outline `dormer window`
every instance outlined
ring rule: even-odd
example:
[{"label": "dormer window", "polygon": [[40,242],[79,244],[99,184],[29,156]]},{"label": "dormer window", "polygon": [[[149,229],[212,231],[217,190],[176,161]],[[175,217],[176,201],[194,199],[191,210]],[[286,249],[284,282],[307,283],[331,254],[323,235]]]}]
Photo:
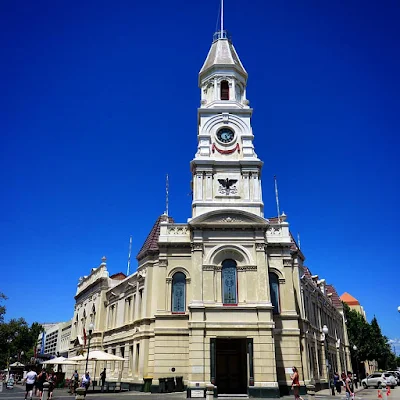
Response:
[{"label": "dormer window", "polygon": [[222,80],[220,89],[221,93],[221,100],[229,100],[229,85],[228,81],[223,81]]}]

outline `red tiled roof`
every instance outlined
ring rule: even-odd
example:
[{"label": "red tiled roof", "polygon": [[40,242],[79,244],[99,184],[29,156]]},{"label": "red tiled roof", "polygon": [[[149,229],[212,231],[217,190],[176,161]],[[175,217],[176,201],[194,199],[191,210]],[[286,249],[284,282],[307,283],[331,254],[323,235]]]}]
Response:
[{"label": "red tiled roof", "polygon": [[161,222],[165,222],[174,223],[173,218],[163,214],[158,218],[146,239],[142,247],[136,257],[138,261],[150,254],[156,254],[159,250],[158,243],[160,232],[160,226]]},{"label": "red tiled roof", "polygon": [[342,302],[334,286],[332,285],[328,285],[327,283],[326,288],[326,292],[327,294],[331,294],[331,298],[333,306],[336,308],[341,308],[343,307]]},{"label": "red tiled roof", "polygon": [[118,280],[123,280],[127,277],[126,276],[124,273],[120,272],[116,273],[110,276],[111,279]]},{"label": "red tiled roof", "polygon": [[348,293],[346,292],[340,296],[341,300],[349,305],[360,305],[359,301],[351,295]]}]

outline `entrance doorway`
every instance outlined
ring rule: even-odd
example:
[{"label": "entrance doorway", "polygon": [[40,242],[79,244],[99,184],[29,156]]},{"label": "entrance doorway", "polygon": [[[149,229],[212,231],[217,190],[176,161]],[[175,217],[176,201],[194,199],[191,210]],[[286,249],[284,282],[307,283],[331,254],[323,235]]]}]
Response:
[{"label": "entrance doorway", "polygon": [[216,338],[216,383],[218,394],[247,394],[247,363],[246,340],[245,338],[235,339],[222,339]]}]

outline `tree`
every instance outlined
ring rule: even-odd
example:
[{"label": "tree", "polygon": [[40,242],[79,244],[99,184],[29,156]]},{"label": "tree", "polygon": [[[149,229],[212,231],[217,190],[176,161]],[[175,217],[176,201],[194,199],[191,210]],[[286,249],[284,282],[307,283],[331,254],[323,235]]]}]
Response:
[{"label": "tree", "polygon": [[[4,316],[6,312],[6,307],[4,305],[0,305],[0,322],[1,324],[4,320]],[[0,302],[1,304],[2,300],[7,300],[7,298],[4,293],[0,292]]]},{"label": "tree", "polygon": [[11,357],[12,362],[16,361],[15,356],[20,357],[22,351],[24,353],[24,358],[30,359],[33,355],[33,349],[37,342],[38,335],[43,331],[43,327],[37,323],[33,323],[30,327],[22,317],[18,319],[12,319],[7,323],[0,323],[0,368],[6,366],[8,357]]},{"label": "tree", "polygon": [[347,304],[343,302],[344,307],[348,336],[350,344],[350,349],[352,357],[355,358],[356,355],[352,347],[355,345],[357,346],[357,357],[358,361],[364,361],[373,359],[371,357],[374,351],[374,347],[372,341],[371,342],[370,326],[360,313],[354,310],[351,310]]},{"label": "tree", "polygon": [[[381,329],[375,316],[369,324],[361,314],[354,310],[351,310],[347,304],[343,303],[346,321],[347,330],[350,346],[351,355],[353,360],[361,361],[374,360],[378,362],[378,368],[383,369],[396,368],[397,362],[396,356],[392,351],[387,337],[383,335]],[[357,351],[352,350],[355,344],[357,347]]]}]

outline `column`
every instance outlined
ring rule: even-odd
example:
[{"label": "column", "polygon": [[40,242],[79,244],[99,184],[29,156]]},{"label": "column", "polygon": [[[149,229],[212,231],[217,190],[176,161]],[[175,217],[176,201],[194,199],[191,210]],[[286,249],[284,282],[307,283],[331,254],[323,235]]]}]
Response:
[{"label": "column", "polygon": [[198,171],[197,170],[195,177],[196,181],[195,182],[195,191],[194,200],[202,200],[203,198],[203,173]]},{"label": "column", "polygon": [[246,200],[250,200],[250,186],[249,184],[250,174],[248,171],[244,171],[242,172],[243,182],[243,199]]},{"label": "column", "polygon": [[213,198],[213,175],[212,171],[207,171],[205,174],[205,178],[206,182],[205,184],[206,188],[205,193],[205,199],[208,200],[212,200]]},{"label": "column", "polygon": [[253,200],[258,201],[259,199],[259,186],[258,173],[252,173],[252,184],[253,196]]}]

